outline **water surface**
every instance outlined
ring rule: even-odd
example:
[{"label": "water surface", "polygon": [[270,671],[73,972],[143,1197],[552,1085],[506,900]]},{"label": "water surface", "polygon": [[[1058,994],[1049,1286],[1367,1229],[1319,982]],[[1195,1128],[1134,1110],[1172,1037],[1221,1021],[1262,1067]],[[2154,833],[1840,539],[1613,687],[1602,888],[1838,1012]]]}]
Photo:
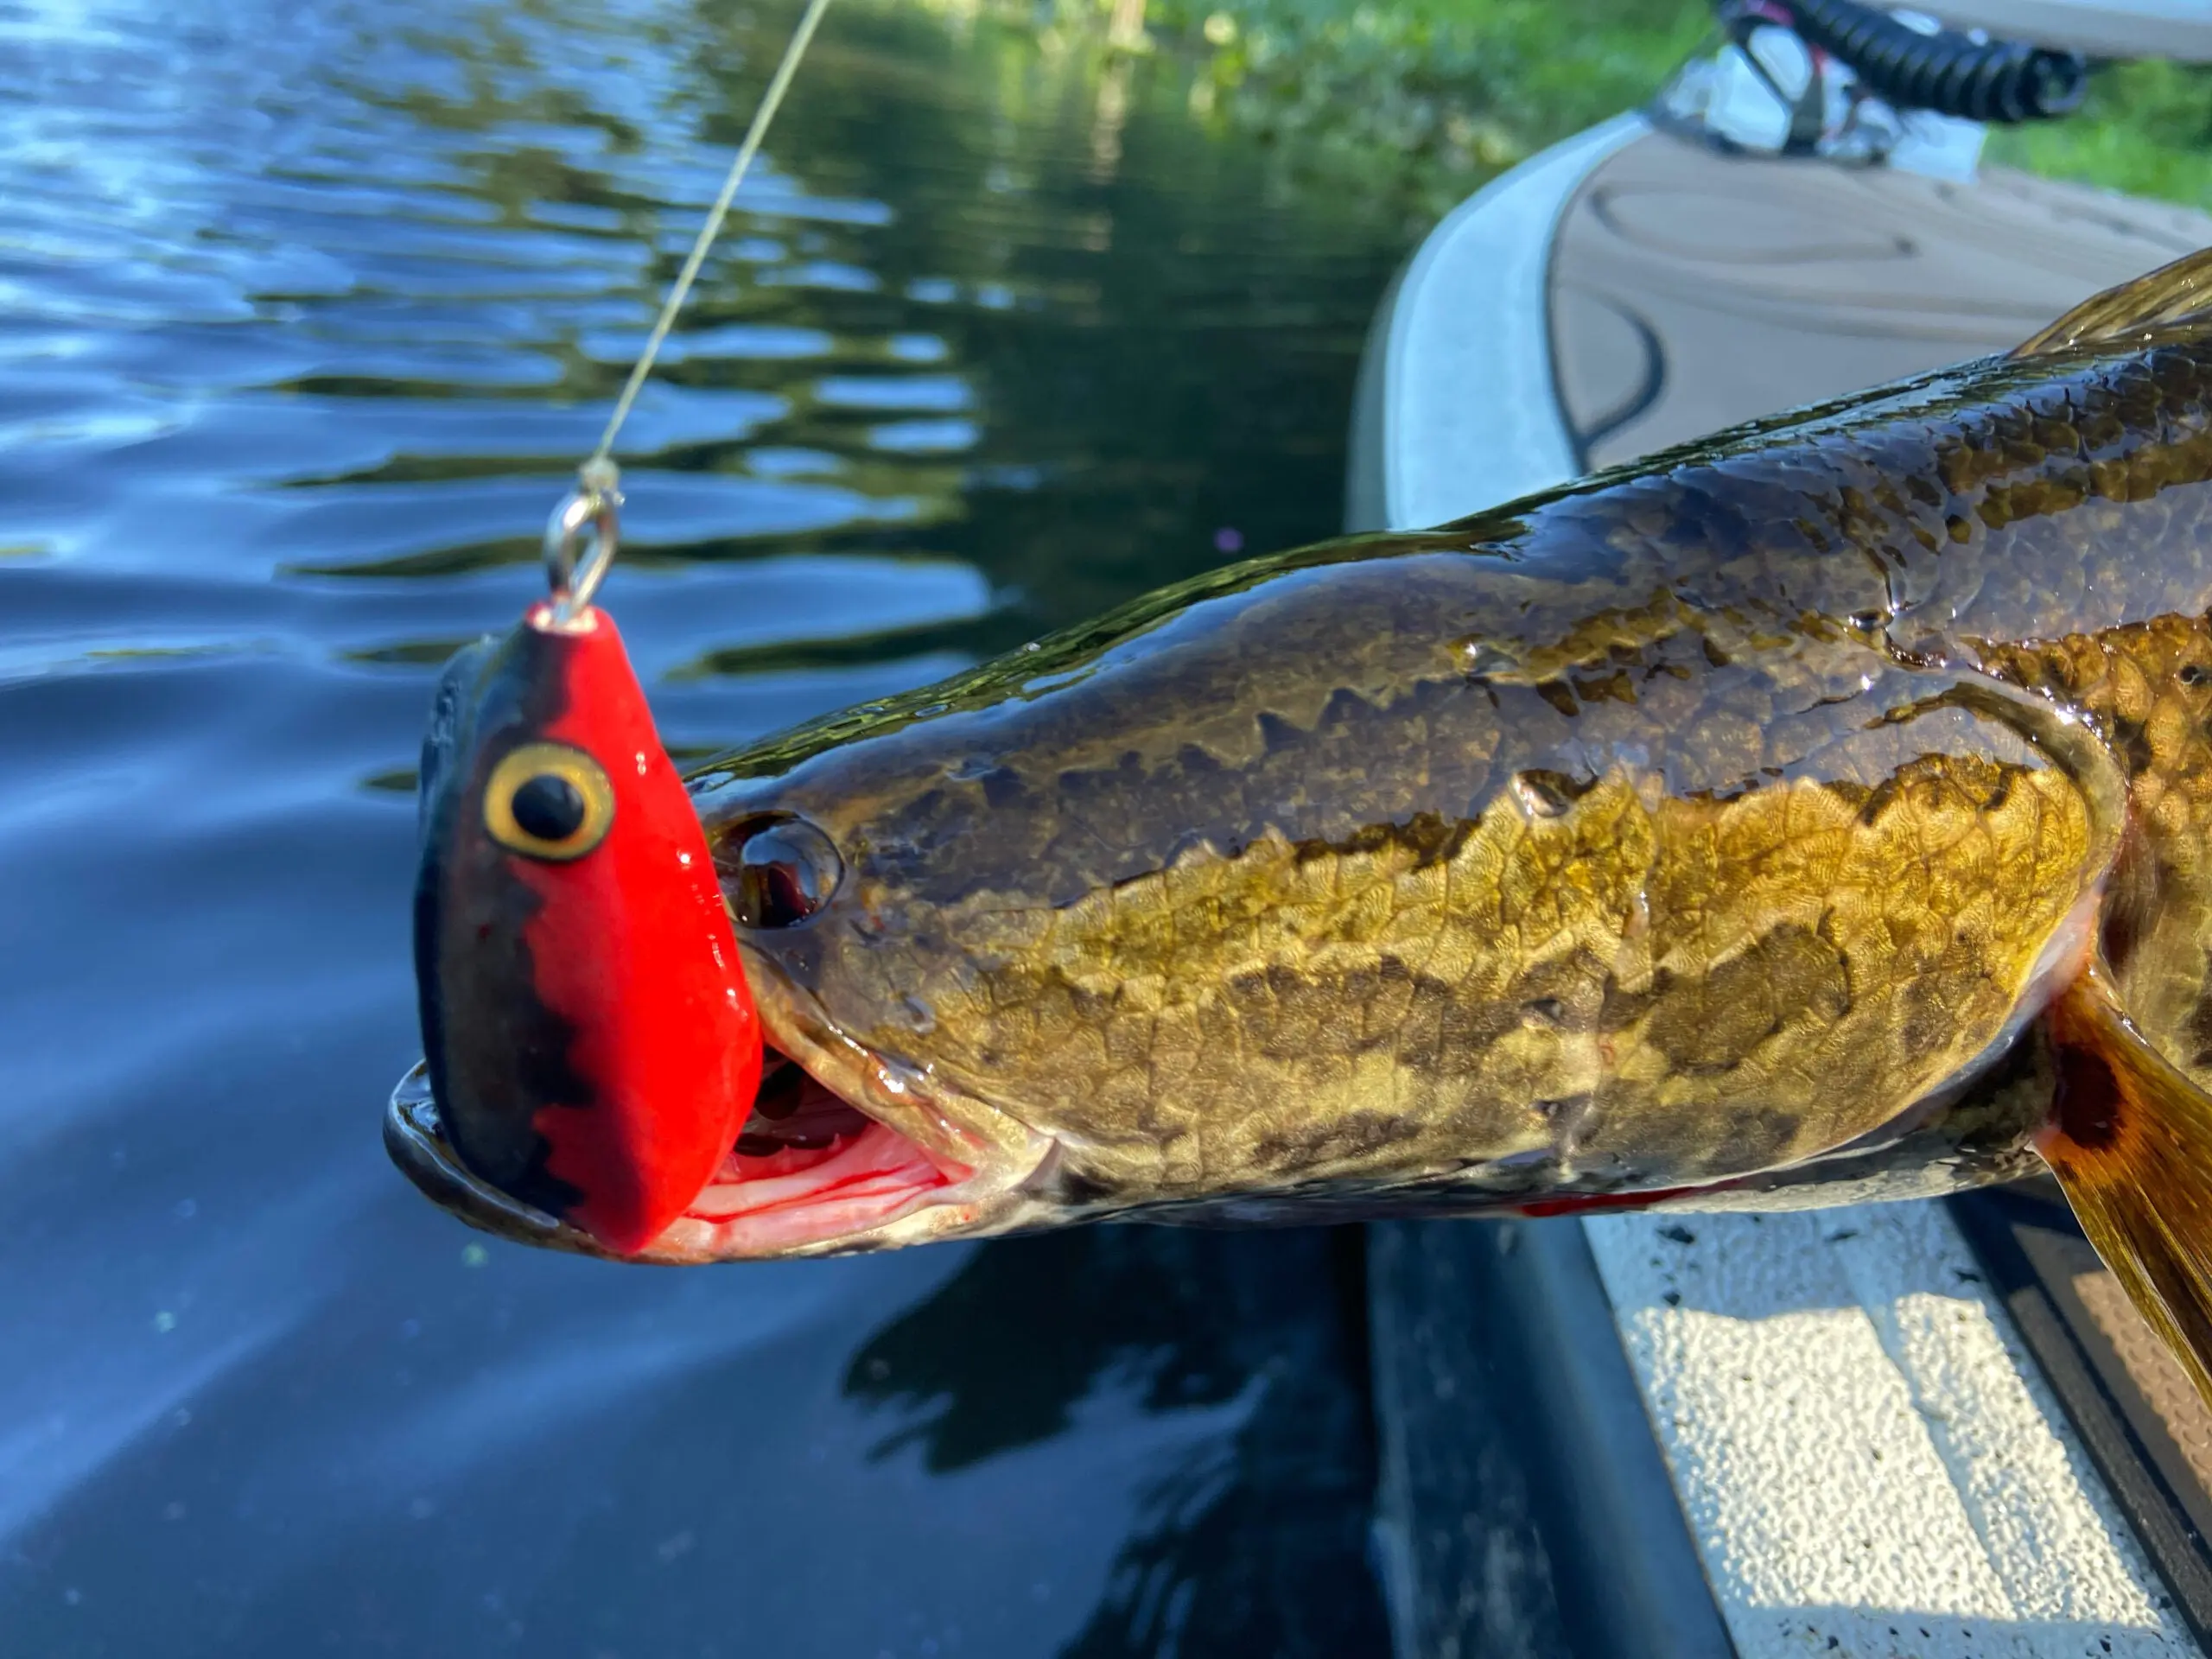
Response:
[{"label": "water surface", "polygon": [[[43,1656],[1360,1654],[1382,1639],[1364,1554],[1370,1461],[1348,1259],[1327,1234],[1228,1236],[1125,1228],[829,1263],[658,1273],[548,1256],[477,1237],[417,1198],[378,1148],[382,1096],[416,1052],[406,940],[413,752],[439,660],[532,596],[537,530],[594,435],[765,78],[790,12],[629,0],[0,1],[0,867],[8,872],[0,1079],[0,1649]],[[1274,156],[1203,130],[1174,64],[1050,53],[979,21],[843,0],[626,440],[630,550],[608,589],[670,741],[693,755],[925,679],[1211,562],[1332,530],[1353,359],[1401,232],[1379,207],[1298,190]]]}]

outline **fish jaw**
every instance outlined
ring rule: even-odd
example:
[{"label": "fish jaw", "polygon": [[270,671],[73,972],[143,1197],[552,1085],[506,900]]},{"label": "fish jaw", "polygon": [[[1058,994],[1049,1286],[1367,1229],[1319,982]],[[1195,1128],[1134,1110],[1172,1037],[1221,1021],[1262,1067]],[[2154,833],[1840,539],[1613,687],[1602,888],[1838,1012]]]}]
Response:
[{"label": "fish jaw", "polygon": [[388,1154],[425,1196],[470,1225],[520,1243],[613,1260],[673,1265],[863,1253],[927,1243],[1000,1235],[1071,1218],[1044,1190],[1056,1142],[928,1073],[871,1051],[841,1033],[772,970],[753,968],[766,1045],[864,1122],[822,1148],[754,1157],[734,1147],[702,1192],[678,1218],[641,1249],[625,1253],[480,1179],[460,1161],[440,1121],[424,1067],[417,1064],[392,1091],[383,1133]]}]

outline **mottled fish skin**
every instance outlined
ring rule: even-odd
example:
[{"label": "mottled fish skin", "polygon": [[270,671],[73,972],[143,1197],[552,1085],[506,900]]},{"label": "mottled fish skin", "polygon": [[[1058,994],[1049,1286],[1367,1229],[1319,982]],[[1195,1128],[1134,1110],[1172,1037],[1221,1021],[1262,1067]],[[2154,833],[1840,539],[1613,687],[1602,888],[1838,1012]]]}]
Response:
[{"label": "mottled fish skin", "polygon": [[1360,537],[1233,566],[926,691],[836,716],[722,761],[694,780],[719,860],[764,812],[801,815],[829,835],[847,866],[835,899],[804,926],[739,932],[772,1041],[805,1052],[852,1046],[1057,1141],[1034,1197],[1071,1215],[1166,1205],[1267,1214],[1470,1208],[1733,1183],[1777,1195],[1826,1178],[1945,1185],[2018,1173],[2051,1090],[2031,1019],[2098,938],[2130,1013],[2158,1051],[2200,1083],[2212,1078],[2212,330],[2199,323],[1954,370],[1733,431],[1429,533]]}]

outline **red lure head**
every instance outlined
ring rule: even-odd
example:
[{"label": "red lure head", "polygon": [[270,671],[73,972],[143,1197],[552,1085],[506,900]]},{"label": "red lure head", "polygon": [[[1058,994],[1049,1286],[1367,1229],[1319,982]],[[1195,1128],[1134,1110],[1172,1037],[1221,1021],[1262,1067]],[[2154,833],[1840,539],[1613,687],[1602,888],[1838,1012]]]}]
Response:
[{"label": "red lure head", "polygon": [[442,679],[424,747],[414,942],[426,1062],[444,1129],[461,1162],[483,1181],[625,1253],[643,1249],[696,1198],[737,1137],[753,1099],[762,1061],[762,1039],[704,836],[687,792],[661,744],[612,618],[589,607],[566,622],[539,604],[506,637],[464,651]]}]

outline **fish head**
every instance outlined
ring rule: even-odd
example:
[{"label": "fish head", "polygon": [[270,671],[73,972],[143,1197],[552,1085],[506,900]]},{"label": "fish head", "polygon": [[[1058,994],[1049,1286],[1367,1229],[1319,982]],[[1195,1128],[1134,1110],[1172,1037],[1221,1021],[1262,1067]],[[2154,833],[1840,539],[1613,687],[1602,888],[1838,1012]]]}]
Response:
[{"label": "fish head", "polygon": [[[1325,869],[1255,827],[1251,800],[1284,785],[1260,771],[1268,728],[1251,704],[1279,690],[1253,674],[1274,653],[1253,633],[1301,622],[1266,613],[1270,590],[1234,569],[905,696],[844,711],[722,760],[694,781],[772,1058],[750,1131],[772,1144],[770,1096],[804,1091],[783,1122],[828,1124],[833,1106],[908,1146],[906,1169],[943,1185],[906,1194],[897,1217],[838,1240],[835,1249],[861,1249],[1026,1230],[1135,1213],[1196,1215],[1344,1173],[1268,1143],[1324,1139],[1300,1076],[1335,1064],[1323,1044],[1262,1064],[1236,1055],[1187,1015],[1224,982],[1240,995],[1252,931]],[[766,1230],[747,1222],[700,1242],[703,1255],[742,1256],[768,1245]],[[1328,610],[1319,590],[1285,595],[1291,607]],[[1234,857],[1257,834],[1268,842],[1259,857]],[[743,1201],[741,1180],[714,1202]]]},{"label": "fish head", "polygon": [[[834,1254],[1056,1226],[1157,1203],[1160,1137],[1141,1122],[1142,1103],[1091,1088],[1112,1067],[1087,1016],[1095,988],[1120,969],[1095,954],[1116,875],[1148,866],[1154,824],[1106,814],[1127,844],[1111,856],[1054,779],[1077,748],[1122,734],[1088,710],[1043,706],[1055,730],[1031,730],[1016,664],[989,667],[944,693],[926,690],[762,742],[694,778],[692,799],[729,914],[766,1057],[757,1089],[717,1164],[637,1255],[668,1263]],[[541,1246],[607,1255],[606,1236],[466,1143],[465,1094],[434,1066],[402,1084],[386,1122],[394,1157],[429,1194],[474,1224]],[[485,1027],[527,1017],[529,976],[518,969],[478,984]],[[483,1043],[484,1097],[519,1088],[514,1056],[537,1050],[509,1034]],[[480,721],[489,701],[474,691],[449,700]],[[1054,959],[1055,929],[1088,968]],[[441,781],[428,787],[462,798],[482,786]],[[461,887],[474,896],[499,890],[490,873]],[[525,1122],[540,1086],[502,1120]],[[461,665],[454,672],[465,683],[494,671]],[[1165,823],[1181,803],[1160,801],[1153,816]],[[1071,652],[1067,671],[1085,671],[1087,653]]]},{"label": "fish head", "polygon": [[[1299,575],[1344,556],[1322,549],[1281,563],[1281,582],[1232,568],[935,686],[839,713],[715,762],[689,780],[766,1047],[758,1092],[711,1174],[639,1255],[669,1263],[831,1254],[1014,1232],[1143,1211],[1274,1219],[1223,1209],[1416,1169],[1332,1106],[1337,1055],[1291,1033],[1329,990],[1318,976],[1290,984],[1266,955],[1269,917],[1304,913],[1335,866],[1270,824],[1279,819],[1357,850],[1376,783],[1315,793],[1262,710],[1325,704],[1338,664],[1308,671],[1312,653],[1278,645],[1333,626],[1357,639],[1389,639],[1378,606],[1402,583],[1371,579],[1359,610]],[[480,1226],[546,1247],[607,1255],[605,1241],[464,1153],[443,1122],[431,1075],[404,1082],[385,1124],[392,1154],[432,1197]],[[1175,1022],[1214,988],[1281,1005],[1268,1052],[1238,1052],[1236,1021]],[[1423,856],[1385,836],[1384,858]]]},{"label": "fish head", "polygon": [[[1013,775],[991,747],[995,713],[966,732],[961,721],[890,728],[842,742],[783,775],[738,780],[709,796],[706,826],[736,925],[739,949],[758,995],[771,1066],[750,1129],[766,1146],[809,1123],[876,1137],[880,1164],[903,1141],[911,1177],[938,1182],[886,1224],[839,1242],[845,1249],[1003,1233],[1103,1216],[1148,1196],[1110,1179],[1111,1154],[1056,1108],[1068,1090],[1101,1077],[1103,1056],[1077,1049],[1059,1028],[1008,1029],[1024,1014],[990,999],[1022,997],[1032,1014],[1047,1009],[1051,995],[1029,996],[1058,895],[1039,868],[1005,856],[1033,844],[1052,805],[999,798],[998,784]],[[766,1241],[757,1227],[724,1232],[715,1253],[748,1253]],[[997,837],[976,835],[973,815],[995,802]]]},{"label": "fish head", "polygon": [[588,607],[568,620],[541,604],[506,636],[467,648],[448,668],[437,692],[420,771],[420,851],[413,919],[426,1086],[419,1107],[435,1140],[406,1146],[401,1164],[435,1193],[564,1226],[607,1254],[637,1255],[658,1239],[705,1185],[733,1143],[754,1095],[762,1058],[758,1023],[704,838],[683,784],[664,751],[613,619]]}]

